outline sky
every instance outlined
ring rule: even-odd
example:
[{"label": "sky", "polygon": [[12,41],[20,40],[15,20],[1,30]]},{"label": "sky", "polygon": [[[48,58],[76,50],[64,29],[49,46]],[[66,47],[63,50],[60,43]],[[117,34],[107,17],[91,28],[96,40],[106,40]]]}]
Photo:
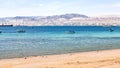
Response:
[{"label": "sky", "polygon": [[21,16],[46,16],[57,15],[69,13],[73,13],[84,14],[90,16],[105,15],[120,15],[120,0],[0,0],[0,17],[6,17]]}]

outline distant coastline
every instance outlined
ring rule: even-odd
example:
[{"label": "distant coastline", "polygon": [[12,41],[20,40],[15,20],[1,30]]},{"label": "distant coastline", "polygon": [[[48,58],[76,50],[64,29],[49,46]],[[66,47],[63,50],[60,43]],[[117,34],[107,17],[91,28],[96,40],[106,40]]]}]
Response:
[{"label": "distant coastline", "polygon": [[113,16],[115,15],[111,16],[106,16],[94,17],[90,17],[86,15],[80,14],[65,14],[61,15],[47,16],[22,16],[10,17],[0,18],[0,25],[6,25],[21,26],[120,26],[120,16]]}]

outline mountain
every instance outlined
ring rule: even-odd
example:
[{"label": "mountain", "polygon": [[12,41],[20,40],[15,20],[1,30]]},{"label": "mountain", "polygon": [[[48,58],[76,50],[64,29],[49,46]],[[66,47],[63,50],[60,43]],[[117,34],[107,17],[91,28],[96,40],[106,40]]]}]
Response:
[{"label": "mountain", "polygon": [[84,18],[88,18],[88,16],[80,14],[63,14],[65,15],[60,15],[50,16],[46,17],[49,19],[56,18],[54,19],[62,18],[69,19],[77,17]]},{"label": "mountain", "polygon": [[22,26],[68,26],[66,25],[71,26],[79,26],[83,25],[81,26],[85,25],[83,26],[89,25],[93,25],[91,26],[95,25],[99,26],[104,25],[120,25],[120,16],[114,16],[116,15],[112,16],[106,16],[90,17],[86,15],[80,14],[64,14],[62,15],[46,16],[22,16],[10,17],[0,18],[0,25],[4,25],[2,24],[7,25]]}]

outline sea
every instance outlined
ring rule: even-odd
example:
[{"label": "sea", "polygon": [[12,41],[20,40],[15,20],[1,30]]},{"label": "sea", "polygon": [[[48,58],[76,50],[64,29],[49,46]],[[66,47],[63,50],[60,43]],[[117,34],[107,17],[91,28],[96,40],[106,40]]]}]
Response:
[{"label": "sea", "polygon": [[[0,27],[0,31],[3,33],[0,33],[0,59],[12,58],[16,58],[32,56],[42,56],[47,55],[64,54],[71,53],[82,52],[95,51],[102,50],[115,49],[119,49],[120,47],[120,26],[15,26],[11,27]],[[23,30],[25,31],[24,33],[20,32],[16,32],[19,30]],[[71,32],[70,31],[74,32],[75,33],[70,33]],[[68,32],[70,32],[69,33],[65,33]],[[111,30],[112,28],[112,32]]]}]

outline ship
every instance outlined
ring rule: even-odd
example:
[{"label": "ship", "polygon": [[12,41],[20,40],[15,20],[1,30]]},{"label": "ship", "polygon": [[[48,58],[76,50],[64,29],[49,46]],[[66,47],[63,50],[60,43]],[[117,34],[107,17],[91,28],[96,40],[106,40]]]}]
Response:
[{"label": "ship", "polygon": [[0,25],[0,27],[13,27],[13,25]]}]

